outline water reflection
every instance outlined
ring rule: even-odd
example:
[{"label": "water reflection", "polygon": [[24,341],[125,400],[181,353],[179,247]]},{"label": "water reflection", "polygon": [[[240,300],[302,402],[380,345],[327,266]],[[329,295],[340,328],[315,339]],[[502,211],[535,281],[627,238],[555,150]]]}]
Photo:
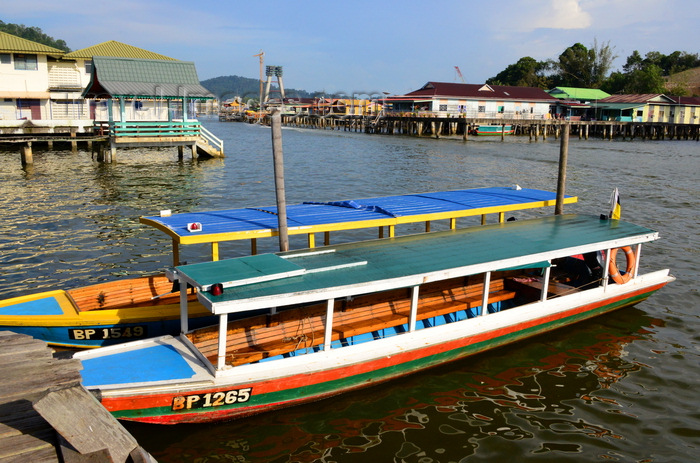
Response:
[{"label": "water reflection", "polygon": [[[615,442],[625,437],[594,419],[597,412],[624,414],[624,408],[617,399],[606,397],[605,390],[643,368],[642,364],[625,359],[627,345],[645,337],[647,326],[659,324],[633,307],[611,316],[606,322],[589,321],[563,333],[537,337],[532,340],[373,388],[310,405],[233,422],[213,425],[182,425],[166,429],[146,425],[128,424],[130,429],[144,446],[161,462],[269,461],[274,462],[359,462],[376,461],[427,462],[460,461],[471,455],[487,456],[544,455],[558,456],[616,448]],[[161,443],[158,434],[168,434],[168,444]]]}]

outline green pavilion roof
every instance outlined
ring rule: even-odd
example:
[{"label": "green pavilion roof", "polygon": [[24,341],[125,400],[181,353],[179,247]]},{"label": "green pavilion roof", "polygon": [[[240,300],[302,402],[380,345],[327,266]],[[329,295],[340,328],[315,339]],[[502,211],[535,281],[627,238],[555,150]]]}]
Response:
[{"label": "green pavilion roof", "polygon": [[82,95],[87,98],[159,98],[170,99],[186,97],[190,98],[211,99],[215,97],[200,84],[194,63],[185,61],[98,56],[94,56],[91,81]]}]

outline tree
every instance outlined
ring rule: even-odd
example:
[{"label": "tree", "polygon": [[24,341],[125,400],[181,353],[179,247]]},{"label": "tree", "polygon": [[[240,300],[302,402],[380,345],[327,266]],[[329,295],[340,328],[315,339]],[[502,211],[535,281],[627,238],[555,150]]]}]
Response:
[{"label": "tree", "polygon": [[526,86],[533,87],[549,88],[549,80],[544,74],[547,69],[547,62],[537,62],[534,58],[528,56],[519,59],[517,63],[508,66],[502,71],[494,77],[487,80],[486,83],[492,85]]},{"label": "tree", "polygon": [[605,91],[612,94],[649,94],[668,93],[665,87],[665,81],[662,75],[661,67],[651,64],[641,68],[635,67],[632,71],[625,73],[615,72],[606,81],[601,88]]},{"label": "tree", "polygon": [[57,40],[47,35],[38,27],[26,27],[28,26],[9,23],[5,23],[0,20],[0,30],[10,34],[55,48],[68,52],[72,51],[66,44],[64,40]]},{"label": "tree", "polygon": [[599,46],[596,39],[591,50],[578,42],[564,51],[559,57],[558,61],[552,62],[551,66],[555,71],[554,79],[557,85],[590,88],[599,88],[607,78],[614,59],[613,49],[608,42]]}]

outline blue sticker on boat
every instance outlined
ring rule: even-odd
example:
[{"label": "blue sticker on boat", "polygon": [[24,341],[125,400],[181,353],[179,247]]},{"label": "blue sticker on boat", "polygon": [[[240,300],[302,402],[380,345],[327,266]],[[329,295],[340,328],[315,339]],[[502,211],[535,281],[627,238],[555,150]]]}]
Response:
[{"label": "blue sticker on boat", "polygon": [[170,345],[158,345],[156,346],[89,359],[81,359],[83,367],[82,373],[83,385],[87,387],[112,384],[121,384],[147,382],[155,382],[191,378],[195,372],[178,351]]},{"label": "blue sticker on boat", "polygon": [[35,316],[58,315],[62,315],[63,312],[58,301],[53,296],[40,299],[32,300],[7,306],[3,307],[0,307],[0,315],[5,315],[12,316],[16,315],[21,316]]}]

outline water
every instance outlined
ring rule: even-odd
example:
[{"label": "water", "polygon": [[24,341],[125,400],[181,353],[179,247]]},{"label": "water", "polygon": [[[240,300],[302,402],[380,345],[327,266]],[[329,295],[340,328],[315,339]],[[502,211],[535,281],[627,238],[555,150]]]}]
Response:
[{"label": "water", "polygon": [[[571,138],[566,192],[579,196],[578,204],[566,206],[565,212],[604,214],[613,186],[620,187],[624,219],[658,230],[663,239],[642,248],[642,271],[669,267],[678,280],[638,306],[394,382],[313,404],[223,424],[166,427],[126,424],[142,445],[161,462],[352,462],[563,461],[676,462],[695,461],[700,453],[700,398],[696,392],[700,376],[698,314],[699,200],[700,144],[690,141],[583,141]],[[17,152],[1,151],[0,297],[10,297],[55,287],[66,288],[161,270],[171,263],[169,238],[138,223],[138,217],[169,209],[180,212],[275,204],[269,129],[244,124],[203,121],[210,130],[225,140],[227,159],[178,162],[175,150],[118,151],[116,165],[94,163],[87,152],[35,151],[35,166],[23,170]],[[291,205],[305,200],[331,200],[478,187],[518,185],[551,190],[556,188],[559,141],[528,142],[528,138],[440,140],[286,128],[283,132],[287,199]],[[207,258],[207,246],[184,246],[183,259],[193,262]],[[223,258],[248,253],[248,242],[221,245]],[[371,237],[376,232],[355,232],[336,237],[334,242]],[[259,243],[263,251],[275,251],[275,239]],[[521,217],[550,213],[552,209],[512,214]],[[292,238],[292,248],[304,246],[303,238]]]}]

